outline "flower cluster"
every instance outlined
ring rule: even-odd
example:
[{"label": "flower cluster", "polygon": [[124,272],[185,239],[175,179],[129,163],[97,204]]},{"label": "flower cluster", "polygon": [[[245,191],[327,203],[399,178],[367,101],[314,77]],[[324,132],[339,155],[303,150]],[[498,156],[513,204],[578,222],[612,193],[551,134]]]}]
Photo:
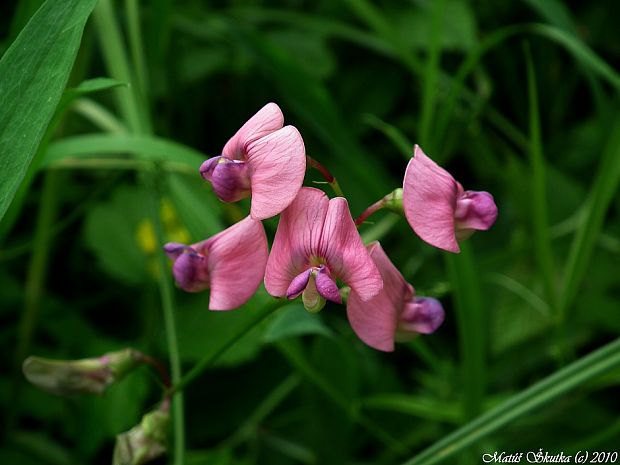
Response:
[{"label": "flower cluster", "polygon": [[[292,126],[285,126],[282,112],[276,104],[270,102],[245,123],[223,148],[221,155],[206,160],[199,169],[203,178],[210,182],[216,195],[224,202],[233,202],[251,196],[250,216],[207,240],[189,246],[177,243],[165,244],[165,251],[173,261],[173,274],[179,287],[191,293],[210,289],[210,310],[229,310],[239,307],[253,295],[263,280],[268,293],[275,297],[294,299],[300,296],[307,311],[319,312],[328,301],[341,304],[346,296],[347,315],[354,332],[368,345],[381,351],[393,351],[395,342],[434,332],[443,322],[445,312],[437,299],[418,296],[391,261],[377,241],[365,246],[356,228],[370,213],[384,207],[402,211],[415,233],[430,245],[452,252],[460,252],[458,242],[478,230],[489,229],[496,219],[497,210],[492,196],[486,192],[467,191],[446,171],[434,162],[417,146],[406,170],[403,186],[372,206],[354,222],[345,197],[328,198],[322,190],[302,186],[307,166],[317,167],[318,163],[306,156],[303,140],[298,130]],[[270,252],[261,221],[279,214],[280,219]]]}]

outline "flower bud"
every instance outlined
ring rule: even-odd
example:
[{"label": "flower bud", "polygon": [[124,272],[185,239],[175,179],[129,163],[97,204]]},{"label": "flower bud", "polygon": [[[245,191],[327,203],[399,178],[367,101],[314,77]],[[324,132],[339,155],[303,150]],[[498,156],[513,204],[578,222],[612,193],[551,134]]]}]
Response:
[{"label": "flower bud", "polygon": [[168,401],[164,401],[158,409],[148,413],[143,416],[139,424],[124,433],[117,435],[113,458],[113,465],[141,465],[153,460],[165,454],[167,450],[167,440],[170,421]]},{"label": "flower bud", "polygon": [[403,208],[403,188],[398,188],[393,191],[384,197],[383,201],[386,209],[395,213],[402,215],[404,211]]},{"label": "flower bud", "polygon": [[140,353],[132,349],[124,349],[124,350],[108,353],[100,357],[75,360],[52,360],[39,357],[31,356],[24,361],[22,369],[25,376],[29,382],[41,389],[57,395],[86,394],[96,394],[101,395],[109,385],[120,379],[140,363]]},{"label": "flower bud", "polygon": [[444,310],[440,302],[436,299],[429,297],[415,297],[404,304],[402,312],[399,317],[396,334],[396,340],[399,342],[405,342],[411,340],[418,334],[430,334],[437,330],[444,320],[445,314]]},{"label": "flower bud", "polygon": [[251,185],[248,167],[245,161],[232,159],[222,156],[217,156],[207,160],[200,166],[200,172],[203,178],[211,183],[215,193],[223,202],[235,202],[249,196],[251,192]]}]

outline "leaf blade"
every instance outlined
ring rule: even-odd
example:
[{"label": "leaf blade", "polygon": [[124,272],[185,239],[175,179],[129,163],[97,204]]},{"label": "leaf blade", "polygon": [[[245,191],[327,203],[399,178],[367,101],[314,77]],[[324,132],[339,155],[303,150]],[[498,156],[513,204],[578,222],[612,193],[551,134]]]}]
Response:
[{"label": "leaf blade", "polygon": [[22,31],[0,61],[0,109],[0,152],[3,156],[0,160],[0,219],[4,216],[34,156],[61,97],[81,41],[82,32],[87,19],[97,0],[48,0],[37,12]]}]

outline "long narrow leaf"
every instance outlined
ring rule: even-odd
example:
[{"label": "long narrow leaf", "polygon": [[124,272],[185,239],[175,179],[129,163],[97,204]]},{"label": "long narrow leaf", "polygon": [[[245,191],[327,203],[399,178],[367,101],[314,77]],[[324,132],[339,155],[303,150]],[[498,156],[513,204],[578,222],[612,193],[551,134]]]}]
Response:
[{"label": "long narrow leaf", "polygon": [[90,157],[105,154],[124,154],[129,153],[151,159],[182,164],[197,170],[206,157],[196,150],[175,142],[153,136],[125,134],[95,134],[65,138],[50,145],[42,162],[43,167],[58,163],[66,159]]},{"label": "long narrow leaf", "polygon": [[3,217],[33,158],[60,99],[78,50],[85,23],[97,0],[48,0],[35,14],[0,61],[0,219]]},{"label": "long narrow leaf", "polygon": [[451,457],[514,420],[565,394],[569,391],[600,375],[620,366],[620,338],[612,342],[544,379],[529,388],[514,396],[490,411],[482,415],[439,441],[404,463],[403,465],[430,465],[441,462]]}]

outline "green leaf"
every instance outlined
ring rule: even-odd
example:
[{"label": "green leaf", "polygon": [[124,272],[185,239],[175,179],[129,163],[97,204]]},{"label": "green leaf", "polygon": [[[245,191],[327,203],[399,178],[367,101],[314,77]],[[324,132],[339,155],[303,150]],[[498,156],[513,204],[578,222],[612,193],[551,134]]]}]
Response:
[{"label": "green leaf", "polygon": [[311,334],[317,334],[327,336],[331,336],[332,334],[328,327],[324,325],[318,314],[312,314],[306,311],[301,304],[295,303],[284,307],[273,320],[266,331],[263,338],[265,342],[275,342],[286,338]]},{"label": "green leaf", "polygon": [[[208,310],[208,293],[191,295],[182,303],[183,311],[177,313],[178,333],[184,335],[179,341],[179,348],[182,359],[186,362],[198,362],[207,354],[214,354],[234,335],[254,321],[256,313],[254,309],[263,307],[272,300],[263,290],[259,290],[247,303],[233,311],[221,312]],[[259,353],[266,325],[259,323],[252,327],[242,339],[238,341],[217,360],[216,365],[223,366],[234,366],[249,361]]]},{"label": "green leaf", "polygon": [[397,393],[386,393],[369,396],[363,399],[363,406],[367,409],[391,411],[436,421],[444,421],[454,423],[458,423],[462,418],[460,406],[456,404],[424,397]]},{"label": "green leaf", "polygon": [[169,140],[152,136],[125,134],[104,135],[93,134],[66,138],[51,144],[42,163],[43,168],[50,165],[61,166],[66,159],[87,158],[95,156],[129,154],[136,156],[141,156],[151,160],[155,160],[183,165],[197,171],[200,165],[207,157],[194,149]]},{"label": "green leaf", "polygon": [[122,86],[127,86],[127,83],[115,79],[104,77],[97,78],[89,79],[84,81],[74,88],[67,88],[66,93],[76,94],[76,96],[81,96]]},{"label": "green leaf", "polygon": [[36,152],[61,97],[78,50],[85,23],[97,0],[48,0],[35,14],[0,61],[0,155],[0,219],[3,217]]},{"label": "green leaf", "polygon": [[87,245],[93,252],[100,267],[112,276],[126,283],[137,284],[144,282],[149,278],[149,263],[147,254],[140,246],[140,226],[148,223],[148,217],[144,211],[144,206],[148,200],[147,193],[143,189],[131,188],[122,186],[116,190],[110,201],[101,204],[92,209],[86,217],[84,235]]},{"label": "green leaf", "polygon": [[437,442],[407,461],[402,465],[429,465],[442,462],[481,440],[488,435],[529,412],[535,411],[544,404],[561,396],[571,390],[600,375],[620,366],[620,338],[547,377],[504,402],[495,408],[483,414]]}]

